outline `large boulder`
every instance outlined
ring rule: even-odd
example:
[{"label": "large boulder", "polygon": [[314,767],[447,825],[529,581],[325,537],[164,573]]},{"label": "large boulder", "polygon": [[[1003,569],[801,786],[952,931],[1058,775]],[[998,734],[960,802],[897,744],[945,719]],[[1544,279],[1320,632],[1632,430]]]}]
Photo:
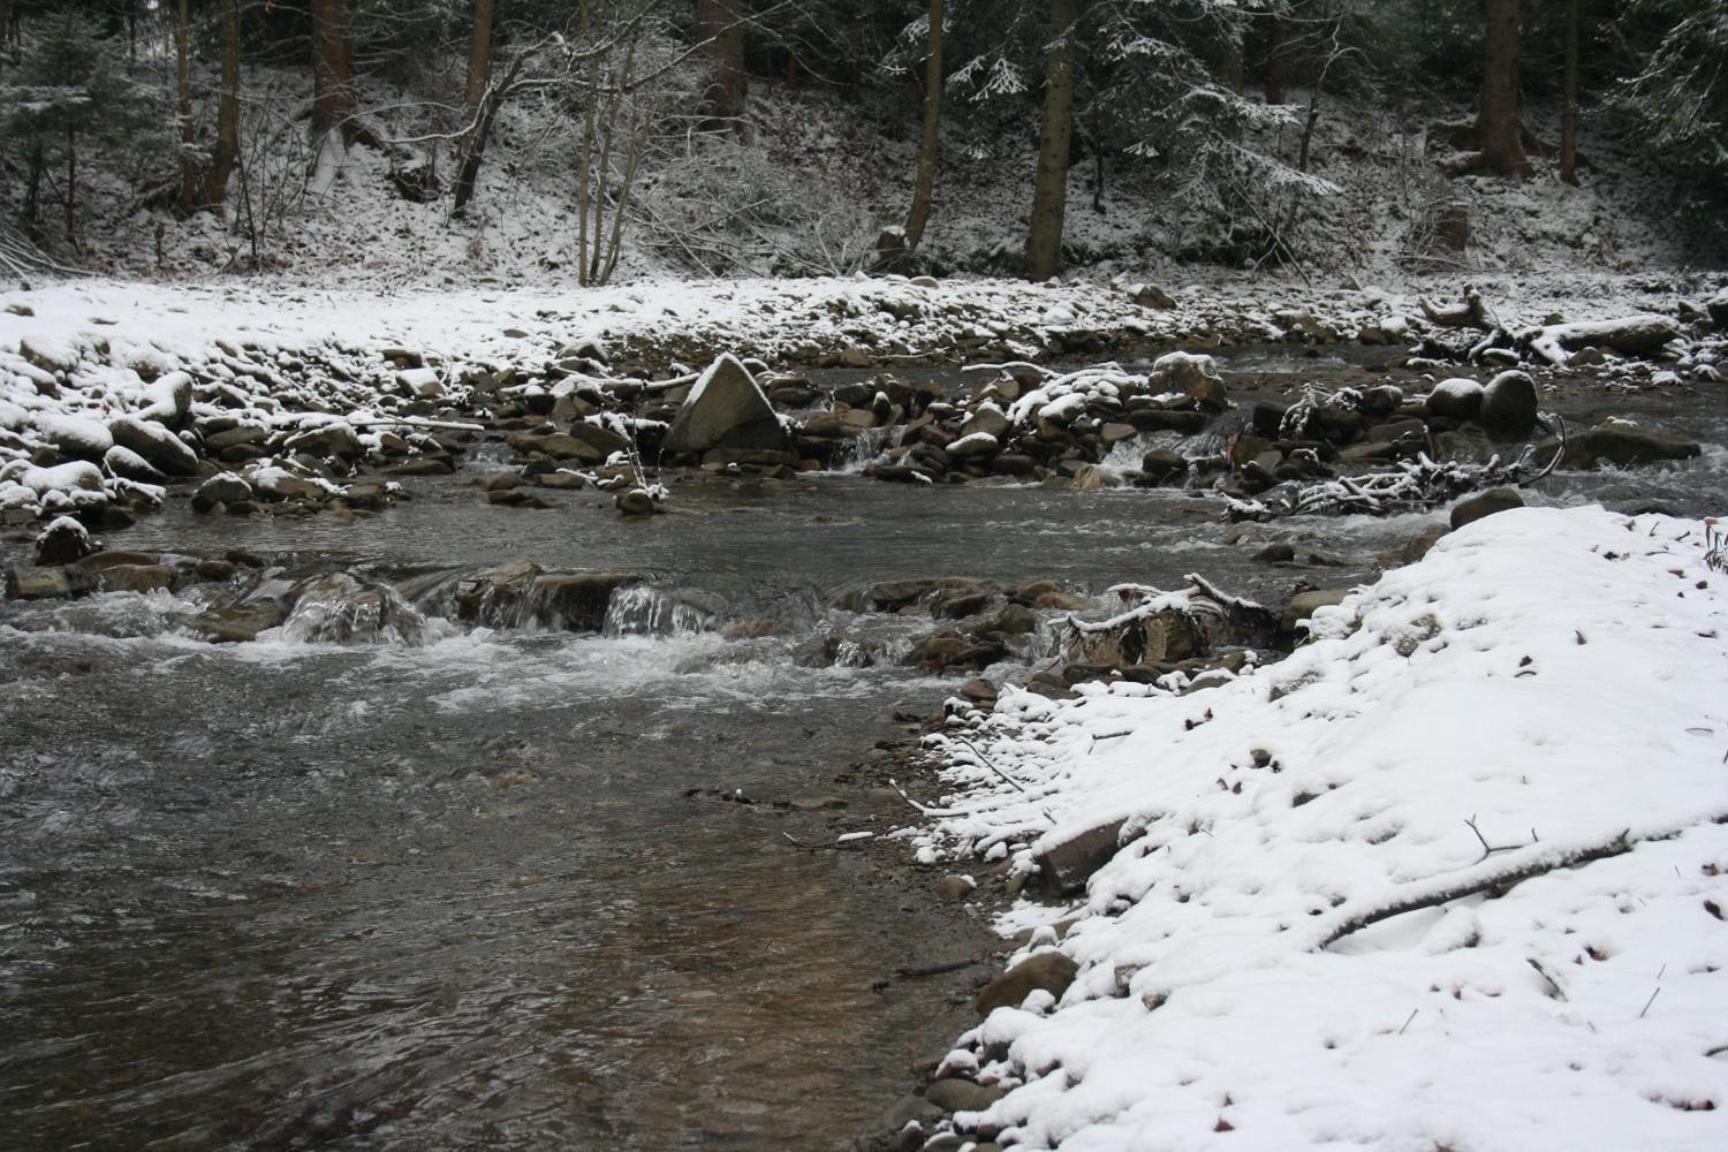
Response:
[{"label": "large boulder", "polygon": [[1150,376],[1153,386],[1167,391],[1180,392],[1202,408],[1218,411],[1228,407],[1228,399],[1224,381],[1217,371],[1215,361],[1209,355],[1180,352],[1171,352],[1160,357],[1154,362]]},{"label": "large boulder", "polygon": [[1485,390],[1477,381],[1466,378],[1452,378],[1442,381],[1433,388],[1426,400],[1428,411],[1434,416],[1462,421],[1476,420],[1481,412]]},{"label": "large boulder", "polygon": [[160,471],[170,476],[192,476],[198,472],[198,458],[191,448],[170,430],[158,423],[144,421],[130,416],[122,416],[111,420],[108,427],[115,443],[132,451]]},{"label": "large boulder", "polygon": [[1536,427],[1538,416],[1538,395],[1535,383],[1529,375],[1520,371],[1507,371],[1496,376],[1484,389],[1477,421],[1495,440],[1519,440],[1527,438]]},{"label": "large boulder", "polygon": [[719,448],[790,450],[790,439],[764,394],[742,362],[730,355],[721,355],[698,379],[678,411],[661,448],[665,454],[684,455]]}]

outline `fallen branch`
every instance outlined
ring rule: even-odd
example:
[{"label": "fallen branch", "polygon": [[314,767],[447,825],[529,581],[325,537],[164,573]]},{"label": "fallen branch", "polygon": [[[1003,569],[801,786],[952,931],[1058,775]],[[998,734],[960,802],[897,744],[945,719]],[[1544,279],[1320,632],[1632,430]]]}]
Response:
[{"label": "fallen branch", "polygon": [[1644,314],[1620,319],[1559,324],[1530,328],[1518,333],[1517,344],[1555,366],[1564,366],[1569,362],[1571,350],[1589,346],[1606,347],[1625,355],[1645,357],[1658,354],[1671,341],[1682,336],[1677,322],[1666,316]]}]

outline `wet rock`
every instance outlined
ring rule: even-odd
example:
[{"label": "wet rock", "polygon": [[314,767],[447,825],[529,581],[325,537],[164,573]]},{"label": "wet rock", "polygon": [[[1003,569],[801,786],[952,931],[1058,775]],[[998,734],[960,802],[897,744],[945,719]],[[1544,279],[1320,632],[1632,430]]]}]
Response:
[{"label": "wet rock", "polygon": [[72,598],[89,590],[93,583],[81,569],[60,567],[38,568],[8,567],[5,577],[5,590],[7,598],[13,600],[39,600]]},{"label": "wet rock", "polygon": [[395,477],[406,477],[440,475],[452,473],[455,467],[454,463],[449,457],[430,455],[424,455],[414,459],[391,465],[381,470],[384,475]]},{"label": "wet rock", "polygon": [[931,614],[939,618],[960,619],[977,614],[987,607],[994,594],[988,587],[963,587],[946,589],[937,593],[931,602]]},{"label": "wet rock", "polygon": [[230,505],[254,499],[254,492],[250,484],[236,473],[222,473],[205,480],[194,493],[191,501],[194,512],[207,513],[219,504]]},{"label": "wet rock", "polygon": [[1033,991],[1043,990],[1060,999],[1078,974],[1078,965],[1065,954],[1055,951],[1046,951],[1030,957],[1006,972],[994,977],[979,993],[976,1004],[979,1013],[986,1016],[998,1007],[1019,1007]]},{"label": "wet rock", "polygon": [[1037,858],[1041,872],[1041,881],[1050,892],[1064,895],[1083,890],[1092,874],[1111,860],[1119,849],[1121,832],[1125,822],[1120,819],[1093,827],[1041,852]]},{"label": "wet rock", "polygon": [[1535,383],[1529,375],[1520,371],[1507,371],[1495,376],[1484,390],[1477,419],[1490,436],[1498,440],[1523,440],[1536,429],[1539,400]]},{"label": "wet rock", "polygon": [[1461,421],[1475,420],[1480,413],[1485,389],[1477,382],[1467,378],[1453,378],[1442,381],[1433,388],[1426,401],[1429,412],[1434,416]]},{"label": "wet rock", "polygon": [[989,635],[1010,636],[1024,635],[1036,632],[1040,625],[1040,620],[1036,612],[1021,603],[1010,603],[989,614],[979,616],[968,625],[967,631],[976,638]]},{"label": "wet rock", "polygon": [[510,487],[487,492],[486,499],[488,505],[533,510],[546,510],[555,507],[551,503],[527,489],[520,487]]},{"label": "wet rock", "polygon": [[695,453],[714,448],[737,448],[788,451],[792,446],[771,405],[745,366],[731,355],[722,355],[701,375],[680,407],[664,440],[661,450],[674,455]]},{"label": "wet rock", "polygon": [[1289,638],[1298,635],[1298,625],[1311,618],[1317,609],[1338,605],[1353,592],[1353,588],[1311,590],[1298,593],[1291,598],[1280,621],[1280,631]]},{"label": "wet rock", "polygon": [[961,696],[975,703],[988,705],[993,704],[998,698],[998,689],[988,680],[980,677],[968,681],[961,689]]},{"label": "wet rock", "polygon": [[117,564],[100,569],[98,577],[100,587],[105,591],[145,593],[157,591],[172,591],[177,583],[178,574],[173,567],[163,564]]},{"label": "wet rock", "polygon": [[108,427],[115,443],[135,453],[161,472],[169,476],[188,477],[197,475],[199,462],[196,453],[176,435],[160,424],[143,421],[127,415],[110,420]]},{"label": "wet rock", "polygon": [[1501,487],[1487,490],[1462,500],[1452,508],[1450,515],[1450,527],[1456,530],[1476,521],[1498,513],[1524,507],[1525,503],[1517,490]]},{"label": "wet rock", "polygon": [[936,891],[943,899],[955,902],[963,901],[976,890],[978,884],[971,878],[966,876],[951,875],[943,877],[936,885]]},{"label": "wet rock", "polygon": [[991,466],[995,472],[1010,476],[1024,476],[1032,474],[1037,471],[1039,465],[1036,459],[1023,453],[1001,453],[993,459]]},{"label": "wet rock", "polygon": [[543,455],[556,460],[574,460],[582,464],[593,465],[602,463],[608,455],[584,439],[562,432],[547,433],[519,433],[506,436],[506,442],[519,453],[526,455]]},{"label": "wet rock", "polygon": [[208,611],[190,619],[186,625],[193,633],[213,643],[243,643],[255,640],[259,633],[279,626],[287,617],[286,609],[274,599],[263,598],[254,601]]},{"label": "wet rock", "polygon": [[1141,463],[1141,471],[1145,481],[1154,485],[1168,483],[1185,479],[1188,473],[1188,463],[1181,453],[1167,449],[1153,449],[1145,454]]},{"label": "wet rock", "polygon": [[623,516],[630,518],[652,517],[657,509],[653,498],[647,491],[640,489],[632,489],[618,494],[614,501],[617,511]]},{"label": "wet rock", "polygon": [[1006,1091],[998,1086],[986,1086],[958,1078],[945,1078],[934,1082],[926,1089],[925,1098],[937,1107],[948,1113],[961,1112],[980,1112],[986,1110],[1005,1095]]},{"label": "wet rock", "polygon": [[934,672],[957,670],[980,671],[1003,658],[1006,650],[1001,643],[991,639],[970,637],[953,630],[942,630],[920,641],[906,656],[904,663]]},{"label": "wet rock", "polygon": [[1126,415],[1127,420],[1140,432],[1172,432],[1184,436],[1195,435],[1203,431],[1211,421],[1211,415],[1195,409],[1152,407],[1137,407],[1129,410]]},{"label": "wet rock", "polygon": [[[1648,431],[1626,423],[1606,422],[1568,440],[1562,467],[1589,470],[1610,464],[1624,467],[1692,458],[1701,454],[1701,446],[1696,442]],[[1558,449],[1558,441],[1544,442],[1541,449],[1545,453]]]},{"label": "wet rock", "polygon": [[1296,557],[1295,549],[1292,545],[1285,543],[1274,543],[1263,548],[1256,552],[1254,558],[1258,561],[1265,563],[1289,563],[1294,561]]},{"label": "wet rock", "polygon": [[83,524],[69,516],[60,516],[51,522],[35,539],[36,564],[44,566],[53,566],[73,563],[93,553],[97,548]]},{"label": "wet rock", "polygon": [[987,435],[998,440],[1006,436],[1012,429],[1013,425],[1003,411],[993,403],[985,403],[973,412],[960,427],[961,438],[977,435]]},{"label": "wet rock", "polygon": [[374,482],[358,482],[346,486],[342,491],[339,498],[343,503],[352,508],[368,511],[378,511],[388,506],[390,502],[389,493],[385,486]]},{"label": "wet rock", "polygon": [[973,432],[950,443],[946,450],[948,455],[960,460],[988,457],[997,453],[1000,446],[996,436],[983,432]]},{"label": "wet rock", "polygon": [[583,421],[576,421],[569,426],[568,435],[589,445],[599,453],[601,460],[608,458],[614,453],[628,450],[634,445],[630,438],[609,428]]}]

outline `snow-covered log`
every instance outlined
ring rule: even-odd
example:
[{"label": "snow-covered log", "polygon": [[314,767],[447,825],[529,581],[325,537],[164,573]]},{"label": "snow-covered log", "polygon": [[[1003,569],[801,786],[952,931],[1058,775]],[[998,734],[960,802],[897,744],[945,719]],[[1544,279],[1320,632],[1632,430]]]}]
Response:
[{"label": "snow-covered log", "polygon": [[1558,324],[1531,328],[1519,334],[1518,343],[1552,365],[1563,366],[1569,362],[1571,351],[1588,346],[1605,347],[1626,355],[1649,356],[1657,354],[1671,341],[1681,337],[1680,327],[1672,318],[1650,314],[1641,314],[1619,319]]}]

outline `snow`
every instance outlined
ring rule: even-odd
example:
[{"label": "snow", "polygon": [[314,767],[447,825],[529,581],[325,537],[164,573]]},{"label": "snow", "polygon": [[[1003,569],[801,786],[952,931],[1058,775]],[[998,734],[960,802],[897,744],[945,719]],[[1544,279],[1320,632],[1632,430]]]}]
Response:
[{"label": "snow", "polygon": [[[1003,926],[1043,926],[1023,952],[1060,947],[1081,969],[1059,1002],[1040,992],[1021,1008],[1000,1008],[964,1039],[955,1064],[983,1060],[978,1076],[1015,1089],[982,1118],[1008,1144],[1030,1149],[1285,1149],[1337,1143],[1388,1149],[1727,1148],[1728,886],[1728,603],[1697,523],[1584,509],[1523,509],[1484,519],[1442,540],[1419,565],[1397,570],[1314,618],[1314,640],[1285,661],[1192,696],[1101,684],[1064,703],[1008,688],[990,716],[973,713],[965,741],[930,736],[956,794],[916,844],[923,860],[1010,845],[1017,869],[1031,870],[1040,849],[1125,818],[1121,847],[1073,909],[1020,905]],[[1049,926],[1075,919],[1061,940]]]}]

